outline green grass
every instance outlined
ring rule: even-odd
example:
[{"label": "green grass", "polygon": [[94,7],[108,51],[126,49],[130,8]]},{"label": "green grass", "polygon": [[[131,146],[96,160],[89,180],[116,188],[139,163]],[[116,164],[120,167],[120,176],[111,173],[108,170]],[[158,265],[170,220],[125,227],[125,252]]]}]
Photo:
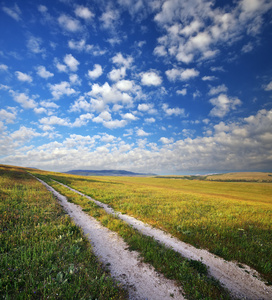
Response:
[{"label": "green grass", "polygon": [[131,250],[137,250],[140,254],[144,262],[149,263],[154,266],[156,270],[164,274],[167,278],[176,280],[179,283],[183,290],[187,299],[230,299],[228,292],[221,287],[219,282],[208,276],[207,267],[200,262],[186,259],[174,251],[160,244],[152,238],[144,236],[122,221],[108,214],[94,203],[86,198],[72,191],[53,181],[51,181],[49,177],[38,175],[38,177],[45,181],[62,194],[66,196],[69,201],[81,206],[85,212],[94,217],[111,230],[117,232],[126,242]]},{"label": "green grass", "polygon": [[9,167],[0,166],[0,286],[0,298],[5,299],[127,299],[127,294],[109,275],[93,254],[89,243],[83,235],[81,230],[75,225],[44,186],[21,169]]},{"label": "green grass", "polygon": [[260,272],[263,277],[272,284],[272,184],[268,183],[236,182],[216,182],[193,180],[154,178],[108,177],[81,177],[54,173],[50,173],[50,177],[54,178],[100,201],[110,205],[115,209],[133,216],[151,225],[167,231],[181,240],[200,248],[206,249],[228,260],[234,260],[248,265]]}]

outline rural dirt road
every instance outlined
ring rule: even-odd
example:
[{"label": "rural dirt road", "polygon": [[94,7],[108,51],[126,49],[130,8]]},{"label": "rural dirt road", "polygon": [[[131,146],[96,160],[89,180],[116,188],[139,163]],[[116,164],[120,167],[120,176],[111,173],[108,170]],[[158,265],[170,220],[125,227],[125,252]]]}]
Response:
[{"label": "rural dirt road", "polygon": [[67,201],[67,198],[60,194],[47,184],[41,180],[37,178],[50,191],[56,196],[65,210],[79,227],[80,226],[89,240],[93,248],[93,251],[99,259],[110,271],[111,275],[128,289],[130,299],[137,300],[171,300],[176,299],[181,300],[185,299],[181,292],[181,288],[176,285],[175,282],[164,278],[161,274],[157,273],[153,267],[140,261],[138,252],[128,250],[128,245],[115,233],[104,227],[96,220],[82,211],[82,210],[79,206]]},{"label": "rural dirt road", "polygon": [[228,289],[234,297],[242,299],[263,300],[272,300],[272,287],[265,285],[265,283],[259,279],[258,273],[256,271],[245,265],[241,269],[236,262],[225,261],[225,260],[212,254],[205,250],[196,248],[179,240],[178,239],[163,231],[152,227],[130,216],[115,211],[107,205],[96,200],[68,186],[58,182],[58,183],[83,196],[94,202],[101,207],[103,207],[107,213],[114,215],[126,222],[145,235],[153,237],[153,238],[178,252],[183,256],[189,259],[198,260],[208,266],[210,275],[220,281],[222,285]]}]

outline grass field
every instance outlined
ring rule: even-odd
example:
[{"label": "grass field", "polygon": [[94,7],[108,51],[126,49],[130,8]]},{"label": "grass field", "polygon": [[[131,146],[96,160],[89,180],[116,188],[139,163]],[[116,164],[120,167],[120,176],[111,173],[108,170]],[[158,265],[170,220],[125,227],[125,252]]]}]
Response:
[{"label": "grass field", "polygon": [[114,209],[133,216],[156,227],[164,229],[180,239],[197,247],[206,249],[228,260],[233,260],[249,265],[258,271],[271,283],[272,277],[272,185],[268,183],[244,182],[216,182],[197,180],[130,177],[80,177],[68,175],[51,173],[49,177],[56,179],[100,201],[111,205]]},{"label": "grass field", "polygon": [[81,231],[64,212],[60,206],[44,186],[22,169],[0,166],[0,289],[0,299],[127,299],[127,294],[112,279],[93,254],[89,243],[84,237]]}]

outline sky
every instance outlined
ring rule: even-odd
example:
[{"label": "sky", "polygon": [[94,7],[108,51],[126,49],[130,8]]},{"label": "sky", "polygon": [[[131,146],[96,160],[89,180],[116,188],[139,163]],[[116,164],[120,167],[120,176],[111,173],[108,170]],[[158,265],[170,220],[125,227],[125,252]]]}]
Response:
[{"label": "sky", "polygon": [[2,0],[0,7],[0,163],[53,171],[66,171],[74,169],[100,170],[111,169],[160,174],[201,174],[240,171],[272,171],[272,0],[238,0],[234,1],[196,0],[94,0],[87,1],[61,0],[26,0],[22,1]]}]

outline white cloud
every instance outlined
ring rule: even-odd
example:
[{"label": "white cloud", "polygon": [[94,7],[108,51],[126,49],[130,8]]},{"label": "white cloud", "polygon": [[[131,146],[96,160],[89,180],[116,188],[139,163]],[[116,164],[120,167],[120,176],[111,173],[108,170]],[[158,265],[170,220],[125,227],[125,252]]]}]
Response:
[{"label": "white cloud", "polygon": [[67,31],[73,32],[77,32],[82,30],[82,28],[80,22],[78,20],[64,14],[63,14],[58,18],[58,22],[61,27]]},{"label": "white cloud", "polygon": [[101,21],[102,25],[103,28],[108,29],[114,29],[119,19],[120,15],[118,10],[116,10],[108,8],[107,11],[105,11],[99,19]]},{"label": "white cloud", "polygon": [[154,108],[154,104],[150,103],[143,103],[138,105],[138,110],[142,112],[147,112],[149,114],[156,114],[157,112],[158,111]]},{"label": "white cloud", "polygon": [[41,135],[34,130],[36,129],[26,127],[24,126],[20,126],[19,130],[13,132],[11,135],[12,140],[16,141],[17,143],[21,143],[26,142],[30,140],[34,137],[36,136],[40,136]]},{"label": "white cloud", "polygon": [[127,68],[129,68],[132,64],[134,60],[132,56],[130,56],[124,57],[122,53],[118,52],[120,53],[118,53],[112,58],[112,62],[117,65],[119,66],[123,66]]},{"label": "white cloud", "polygon": [[17,4],[15,3],[13,7],[11,8],[4,6],[2,8],[3,11],[15,20],[18,21],[22,20],[21,19],[20,14],[21,16],[21,11]]},{"label": "white cloud", "polygon": [[134,121],[138,119],[136,116],[131,113],[127,113],[123,115],[122,114],[123,119]]},{"label": "white cloud", "polygon": [[181,90],[177,90],[176,92],[177,94],[185,96],[187,93],[187,89],[185,88]]},{"label": "white cloud", "polygon": [[47,113],[47,110],[43,107],[38,107],[40,108],[35,107],[34,110],[35,113],[38,114]]},{"label": "white cloud", "polygon": [[67,54],[64,58],[64,62],[70,69],[70,70],[74,72],[77,71],[78,67],[79,63],[80,64],[78,60],[73,57],[72,54]]},{"label": "white cloud", "polygon": [[[74,50],[81,51],[85,50],[87,45],[86,44],[86,40],[84,39],[82,39],[78,41],[70,40],[69,39],[68,44],[69,48]],[[90,48],[90,45],[89,46]]]},{"label": "white cloud", "polygon": [[77,92],[72,88],[71,87],[69,82],[63,81],[61,83],[52,85],[53,84],[49,84],[49,87],[51,91],[51,93],[55,99],[58,99],[64,95],[70,96],[71,95]]},{"label": "white cloud", "polygon": [[265,86],[264,90],[267,91],[271,91],[272,89],[272,81],[271,81]]},{"label": "white cloud", "polygon": [[211,87],[209,92],[208,95],[212,95],[210,96],[216,95],[218,94],[227,92],[228,89],[227,88],[223,83],[222,85],[220,85],[216,87]]},{"label": "white cloud", "polygon": [[215,76],[203,76],[202,79],[204,81],[213,81],[217,79],[217,77]]},{"label": "white cloud", "polygon": [[0,64],[0,71],[7,71],[8,70],[8,66],[4,64]]},{"label": "white cloud", "polygon": [[48,117],[45,117],[39,120],[40,123],[44,125],[55,125],[66,126],[70,126],[70,124],[69,119],[63,119],[56,116],[52,116]]},{"label": "white cloud", "polygon": [[163,103],[162,108],[168,117],[169,116],[173,116],[171,115],[180,116],[185,116],[185,110],[177,107],[175,108],[169,108],[168,104],[164,104]]},{"label": "white cloud", "polygon": [[237,98],[230,98],[226,95],[224,94],[220,94],[217,98],[213,98],[208,101],[215,107],[210,111],[209,115],[212,116],[214,116],[222,118],[223,117],[231,110],[235,110],[237,106],[239,106],[243,103]]},{"label": "white cloud", "polygon": [[10,89],[10,93],[15,101],[20,104],[23,108],[28,109],[32,109],[36,107],[37,107],[37,103],[32,99],[24,93],[18,93],[11,90]]},{"label": "white cloud", "polygon": [[179,80],[184,81],[185,81],[198,76],[199,75],[199,71],[198,71],[193,68],[189,69],[178,69],[174,68],[170,70],[168,70],[165,72],[167,76],[168,80],[173,81]]},{"label": "white cloud", "polygon": [[181,76],[181,80],[185,80],[184,81],[198,76],[199,75],[199,71],[198,71],[193,68],[189,69],[187,69],[183,71],[182,72],[180,76]]},{"label": "white cloud", "polygon": [[42,39],[37,37],[31,36],[30,36],[27,42],[27,46],[30,51],[35,54],[44,53],[45,51],[45,49],[41,47],[42,43]]},{"label": "white cloud", "polygon": [[146,132],[142,129],[138,129],[136,132],[137,136],[142,136],[140,137],[144,136],[148,136],[151,134]]},{"label": "white cloud", "polygon": [[93,114],[89,113],[85,114],[83,114],[78,117],[72,125],[71,123],[71,127],[81,127],[86,125],[89,121],[90,120],[92,120],[93,116]]},{"label": "white cloud", "polygon": [[158,86],[162,84],[162,79],[158,74],[157,72],[153,71],[147,71],[149,72],[141,73],[141,82],[143,85],[152,86]]},{"label": "white cloud", "polygon": [[9,124],[14,122],[15,121],[17,116],[17,112],[15,110],[11,111],[6,110],[4,109],[0,109],[0,120],[2,120]]},{"label": "white cloud", "polygon": [[37,69],[37,74],[41,77],[45,79],[47,79],[54,76],[54,74],[46,70],[47,69],[43,66],[39,66],[35,69]]},{"label": "white cloud", "polygon": [[156,121],[156,119],[152,117],[150,118],[145,118],[144,121],[149,124],[157,122]]},{"label": "white cloud", "polygon": [[91,97],[91,102],[95,111],[104,110],[107,105],[111,104],[118,104],[120,103],[127,106],[131,106],[133,103],[133,99],[131,95],[125,92],[122,92],[119,90],[114,86],[112,88],[107,82],[103,85],[95,84],[92,85],[92,90],[87,94]]},{"label": "white cloud", "polygon": [[42,13],[46,13],[48,11],[47,7],[43,5],[39,5],[38,7],[38,11]]},{"label": "white cloud", "polygon": [[112,120],[111,114],[107,111],[102,111],[97,117],[93,118],[93,120],[91,121],[98,123],[102,123],[104,127],[111,129],[114,129],[123,127],[127,125],[127,121],[125,120]]},{"label": "white cloud", "polygon": [[67,72],[67,66],[56,61],[55,60],[56,68],[57,68],[59,72]]},{"label": "white cloud", "polygon": [[87,101],[85,99],[82,95],[80,98],[76,100],[73,104],[71,104],[69,111],[72,112],[80,112],[82,110],[89,112],[92,110],[92,105]]},{"label": "white cloud", "polygon": [[59,104],[58,106],[56,103],[49,101],[44,101],[46,100],[42,101],[41,100],[40,105],[47,108],[59,108]]},{"label": "white cloud", "polygon": [[69,74],[69,79],[71,84],[77,85],[81,85],[81,80],[77,74],[71,74],[70,76]]},{"label": "white cloud", "polygon": [[90,11],[88,7],[81,6],[77,6],[76,10],[75,11],[76,16],[77,16],[86,20],[92,19],[94,16],[94,14]]},{"label": "white cloud", "polygon": [[128,91],[132,90],[134,83],[133,81],[129,80],[121,80],[117,82],[116,85],[117,89],[121,90],[122,91]]},{"label": "white cloud", "polygon": [[90,77],[92,79],[96,79],[102,75],[103,71],[101,65],[97,64],[96,65],[95,63],[94,68],[91,72],[91,70],[88,70],[88,77]]},{"label": "white cloud", "polygon": [[171,138],[162,137],[158,140],[164,144],[169,144],[174,142],[174,140],[175,139]]},{"label": "white cloud", "polygon": [[23,73],[19,71],[16,71],[15,74],[16,75],[18,80],[25,82],[27,82],[31,83],[32,81],[32,77],[30,75]]},{"label": "white cloud", "polygon": [[124,67],[119,68],[121,69],[113,69],[108,75],[109,79],[113,81],[118,81],[122,79],[126,76],[126,68]]}]

